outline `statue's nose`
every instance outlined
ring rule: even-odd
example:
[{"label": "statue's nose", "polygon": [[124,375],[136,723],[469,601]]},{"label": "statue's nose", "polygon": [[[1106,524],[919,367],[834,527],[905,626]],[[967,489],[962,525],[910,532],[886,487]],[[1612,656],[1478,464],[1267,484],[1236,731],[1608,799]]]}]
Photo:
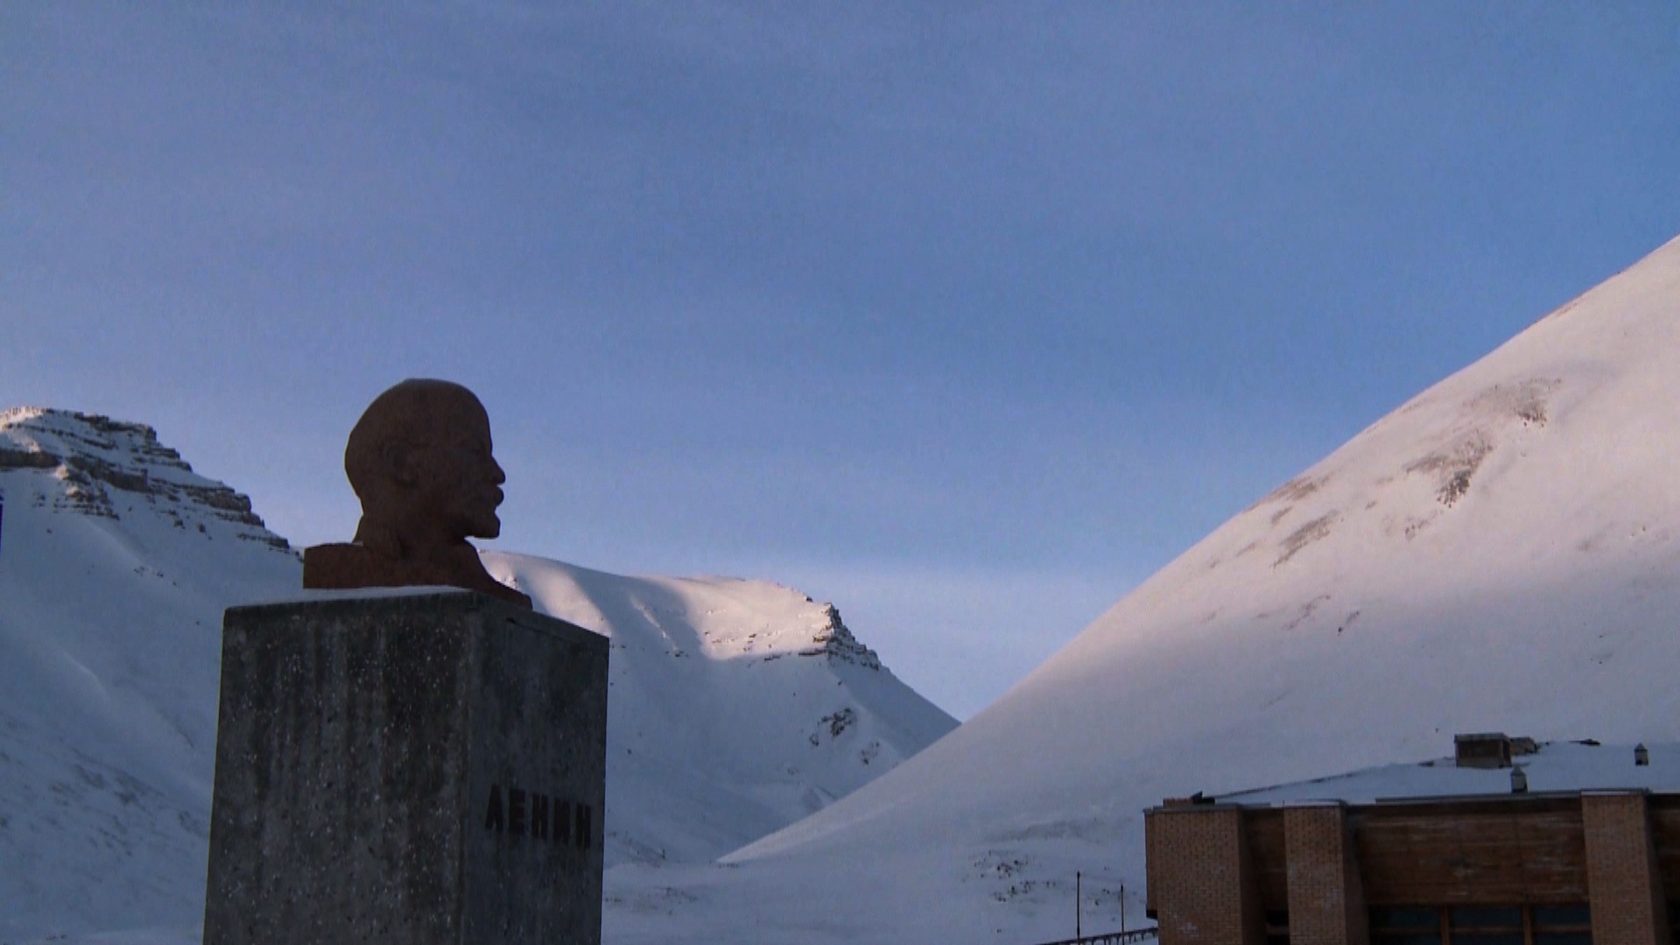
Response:
[{"label": "statue's nose", "polygon": [[493,481],[498,486],[504,483],[506,480],[505,472],[494,459],[491,459],[491,467],[493,474]]}]

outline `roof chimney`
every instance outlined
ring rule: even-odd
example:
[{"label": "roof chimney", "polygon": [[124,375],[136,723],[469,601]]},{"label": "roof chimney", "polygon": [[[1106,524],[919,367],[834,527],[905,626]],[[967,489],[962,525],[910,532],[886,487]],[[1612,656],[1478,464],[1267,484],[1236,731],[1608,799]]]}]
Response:
[{"label": "roof chimney", "polygon": [[1172,808],[1214,804],[1214,799],[1206,796],[1203,791],[1198,791],[1191,795],[1180,797],[1168,797],[1163,800],[1163,807]]},{"label": "roof chimney", "polygon": [[1454,735],[1456,766],[1472,768],[1507,768],[1512,766],[1512,748],[1511,739],[1503,733],[1469,733]]}]

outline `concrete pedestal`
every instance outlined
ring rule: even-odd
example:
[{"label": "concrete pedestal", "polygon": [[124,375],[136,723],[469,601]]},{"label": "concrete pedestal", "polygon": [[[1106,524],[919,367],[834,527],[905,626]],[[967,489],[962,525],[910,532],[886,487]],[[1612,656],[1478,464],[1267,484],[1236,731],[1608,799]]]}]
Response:
[{"label": "concrete pedestal", "polygon": [[232,608],[225,615],[219,726],[204,937],[205,945],[490,945],[596,945],[600,942],[608,645],[604,637],[476,593],[437,591]]}]

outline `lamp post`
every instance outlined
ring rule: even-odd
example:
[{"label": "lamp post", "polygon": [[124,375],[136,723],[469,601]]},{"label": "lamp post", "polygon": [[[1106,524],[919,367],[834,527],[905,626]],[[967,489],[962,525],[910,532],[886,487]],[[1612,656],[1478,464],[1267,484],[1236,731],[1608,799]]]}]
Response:
[{"label": "lamp post", "polygon": [[1082,938],[1082,916],[1081,912],[1082,904],[1082,873],[1076,870],[1076,939]]}]

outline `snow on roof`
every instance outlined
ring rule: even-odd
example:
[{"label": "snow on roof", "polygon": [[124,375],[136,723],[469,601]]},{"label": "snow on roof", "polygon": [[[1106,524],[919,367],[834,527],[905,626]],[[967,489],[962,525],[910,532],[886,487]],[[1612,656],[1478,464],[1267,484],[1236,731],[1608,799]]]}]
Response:
[{"label": "snow on roof", "polygon": [[[1364,769],[1334,776],[1219,795],[1214,802],[1255,806],[1303,804],[1318,801],[1340,801],[1358,803],[1421,798],[1511,794],[1511,769],[1458,767],[1450,756],[1416,763],[1400,763]],[[1528,794],[1623,789],[1680,792],[1680,742],[1648,745],[1649,765],[1636,766],[1634,745],[1600,745],[1589,740],[1581,742],[1542,742],[1536,752],[1514,757],[1514,764],[1526,774]]]},{"label": "snow on roof", "polygon": [[298,604],[397,597],[416,597],[473,594],[470,590],[448,585],[421,585],[417,586],[382,586],[342,589],[299,588],[291,594],[269,597],[247,604],[237,605],[242,608],[255,608],[273,606],[286,606]]}]

